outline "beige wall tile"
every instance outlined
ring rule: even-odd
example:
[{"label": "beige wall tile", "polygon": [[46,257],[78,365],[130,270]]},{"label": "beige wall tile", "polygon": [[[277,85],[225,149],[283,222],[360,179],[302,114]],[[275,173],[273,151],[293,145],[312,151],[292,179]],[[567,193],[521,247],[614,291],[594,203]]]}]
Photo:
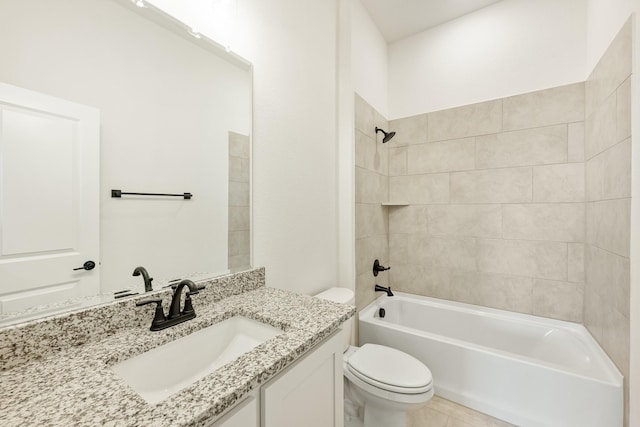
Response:
[{"label": "beige wall tile", "polygon": [[604,320],[602,342],[604,349],[611,358],[623,375],[628,379],[629,373],[630,357],[629,353],[630,343],[630,322],[628,317],[624,316],[616,310],[607,314]]},{"label": "beige wall tile", "polygon": [[389,173],[388,169],[389,163],[388,155],[389,155],[388,147],[380,143],[375,145],[374,155],[373,153],[372,162],[373,170],[379,173],[388,177]]},{"label": "beige wall tile", "polygon": [[629,257],[630,237],[630,199],[619,199],[596,202],[590,202],[586,204],[586,242],[625,257]]},{"label": "beige wall tile", "polygon": [[427,220],[428,222],[427,206],[419,205],[412,205],[404,207],[388,207],[389,217],[389,226],[390,234],[402,234],[427,233],[428,231]]},{"label": "beige wall tile", "polygon": [[388,200],[388,177],[356,166],[355,171],[355,199],[356,203],[381,203]]},{"label": "beige wall tile", "polygon": [[468,172],[451,173],[451,203],[515,203],[530,202],[532,198],[532,171],[530,167],[474,171]]},{"label": "beige wall tile", "polygon": [[533,168],[533,202],[582,202],[585,198],[585,170],[584,163],[570,163],[566,164],[538,166]]},{"label": "beige wall tile", "polygon": [[355,206],[355,214],[356,220],[355,224],[356,232],[356,239],[375,236],[386,236],[388,232],[388,216],[386,207],[376,204],[365,204],[357,203]]},{"label": "beige wall tile", "polygon": [[566,162],[568,150],[567,144],[567,124],[555,126],[507,132],[476,137],[476,167],[480,169],[560,163]]},{"label": "beige wall tile", "polygon": [[250,229],[250,208],[247,206],[229,206],[229,231],[242,231]]},{"label": "beige wall tile", "polygon": [[[394,267],[403,266],[408,264],[408,234],[399,234],[389,233],[389,254],[390,262]],[[398,268],[391,269],[395,272],[404,268],[400,267]]]},{"label": "beige wall tile", "polygon": [[[630,199],[622,198],[587,203],[585,261],[584,323],[618,367],[625,377],[629,374],[629,291],[630,273],[629,268]],[[630,18],[611,44],[587,81],[586,134],[585,150],[588,161],[586,167],[586,190],[587,200],[607,199],[630,196],[630,165],[631,147],[629,138],[631,134],[630,89],[630,79],[632,60],[632,23]],[[628,402],[628,388],[625,386],[625,402]],[[625,410],[625,419],[629,416]]]},{"label": "beige wall tile", "polygon": [[584,83],[573,84],[510,97],[504,99],[504,130],[513,130],[539,127],[576,122],[584,120],[584,111],[585,98]]},{"label": "beige wall tile", "polygon": [[424,234],[411,234],[408,238],[408,264],[421,265],[428,268],[451,268],[463,270],[476,270],[475,239],[471,238],[439,237],[431,236]]},{"label": "beige wall tile", "polygon": [[572,123],[568,125],[568,162],[583,162],[585,154],[585,136],[584,121],[576,123]]},{"label": "beige wall tile", "polygon": [[237,269],[245,267],[250,267],[250,255],[248,254],[242,254],[244,255],[229,256],[228,261],[228,268],[231,269]]},{"label": "beige wall tile", "polygon": [[250,187],[248,182],[241,182],[229,181],[229,206],[249,206],[250,202]]},{"label": "beige wall tile", "polygon": [[583,283],[585,279],[584,270],[584,244],[580,243],[568,243],[568,281],[576,283]]},{"label": "beige wall tile", "polygon": [[[374,125],[373,131],[375,134],[375,127],[380,128],[388,132],[389,130],[389,123],[387,119],[381,114],[377,110],[373,109]],[[381,144],[385,147],[388,147],[387,143],[382,144],[383,137],[383,133],[376,133],[373,139],[376,143]]]},{"label": "beige wall tile", "polygon": [[583,312],[583,321],[584,325],[598,342],[602,344],[604,315],[604,309],[600,297],[593,292],[586,289],[586,283],[585,285]]},{"label": "beige wall tile", "polygon": [[502,220],[502,210],[500,205],[493,204],[491,205],[433,205],[428,207],[428,228],[431,235],[467,236],[474,237],[501,238]]},{"label": "beige wall tile", "polygon": [[427,142],[427,114],[422,114],[420,115],[393,120],[389,122],[390,131],[395,131],[396,135],[388,143],[391,147],[404,146],[414,144],[419,144]]},{"label": "beige wall tile", "polygon": [[245,255],[250,253],[250,231],[246,230],[247,231],[229,231],[229,256]]},{"label": "beige wall tile", "polygon": [[589,117],[599,104],[616,90],[619,85],[626,80],[632,71],[632,23],[630,18],[618,33],[594,69],[587,82],[587,96],[586,117]]},{"label": "beige wall tile", "polygon": [[374,110],[362,97],[355,93],[355,103],[354,107],[355,111],[355,128],[370,138],[375,140],[375,125]]},{"label": "beige wall tile", "polygon": [[397,176],[406,175],[408,170],[407,165],[408,162],[407,155],[408,150],[407,147],[389,147],[389,176]]},{"label": "beige wall tile", "polygon": [[229,131],[229,156],[238,157],[248,159],[250,158],[250,140],[249,136]]},{"label": "beige wall tile", "polygon": [[600,306],[605,308],[603,314],[615,310],[628,317],[630,316],[629,301],[630,277],[630,262],[629,258],[623,257],[601,249],[591,245],[586,245],[585,249],[586,285],[586,292],[592,294],[599,300]]},{"label": "beige wall tile", "polygon": [[408,149],[408,174],[417,174],[469,170],[474,169],[475,165],[475,138],[466,138],[462,139],[436,142],[410,146]]},{"label": "beige wall tile", "polygon": [[567,244],[555,242],[485,239],[477,239],[477,260],[478,270],[483,272],[522,276],[563,281],[567,279]]},{"label": "beige wall tile", "polygon": [[229,180],[237,182],[249,182],[250,174],[250,163],[249,159],[247,159],[236,157],[229,157]]},{"label": "beige wall tile", "polygon": [[[389,179],[389,200],[399,202],[413,203],[414,198],[418,198],[424,194],[431,194],[430,191],[420,189],[415,182],[414,176],[408,176],[391,176]],[[446,190],[448,193],[448,188]]]},{"label": "beige wall tile", "polygon": [[617,141],[621,141],[631,136],[631,78],[627,78],[624,83],[619,86],[617,90]]},{"label": "beige wall tile", "polygon": [[586,175],[587,200],[592,201],[607,199],[631,197],[631,139],[628,139],[606,150],[587,161],[586,166]]},{"label": "beige wall tile", "polygon": [[388,258],[388,249],[387,236],[374,236],[369,238],[356,239],[356,275],[367,273],[372,274],[372,266],[375,259],[379,259],[382,263],[387,262]]},{"label": "beige wall tile", "polygon": [[428,114],[428,141],[437,141],[454,139],[494,133],[502,131],[502,100],[496,100],[434,112]]},{"label": "beige wall tile", "polygon": [[583,298],[583,284],[556,281],[540,280],[534,280],[533,287],[533,313],[534,315],[575,322],[582,322]]},{"label": "beige wall tile", "polygon": [[506,239],[538,240],[549,241],[574,242],[584,242],[585,212],[584,203],[575,203],[561,204],[556,204],[515,204],[503,206],[503,225],[502,236]]},{"label": "beige wall tile", "polygon": [[605,317],[603,327],[602,346],[625,378],[629,378],[630,362],[630,357],[629,353],[630,343],[630,322],[628,317],[626,317],[614,310]]},{"label": "beige wall tile", "polygon": [[513,311],[527,313],[532,313],[532,279],[524,277],[509,276],[474,272],[464,272],[456,271],[451,273],[451,297],[456,301]]},{"label": "beige wall tile", "polygon": [[604,101],[592,115],[585,120],[585,159],[589,159],[617,143],[617,117],[616,94],[614,93]]},{"label": "beige wall tile", "polygon": [[411,264],[404,267],[402,271],[396,271],[391,274],[391,280],[392,288],[402,292],[438,298],[450,299],[449,278],[449,270],[445,268],[433,267]]},{"label": "beige wall tile", "polygon": [[412,204],[446,203],[450,201],[449,190],[450,178],[448,174],[426,174],[424,175],[414,175],[393,177],[389,178],[389,200],[394,201],[408,202]]},{"label": "beige wall tile", "polygon": [[372,161],[375,150],[375,142],[369,137],[364,134],[361,131],[357,130],[355,132],[355,165],[362,168],[369,170],[374,170]]},{"label": "beige wall tile", "polygon": [[[375,283],[375,277],[371,274],[371,270],[367,272],[363,273],[356,276],[356,286],[355,293],[356,307],[358,311],[362,309],[375,300],[377,296],[374,291]],[[353,323],[358,324],[357,320]]]}]

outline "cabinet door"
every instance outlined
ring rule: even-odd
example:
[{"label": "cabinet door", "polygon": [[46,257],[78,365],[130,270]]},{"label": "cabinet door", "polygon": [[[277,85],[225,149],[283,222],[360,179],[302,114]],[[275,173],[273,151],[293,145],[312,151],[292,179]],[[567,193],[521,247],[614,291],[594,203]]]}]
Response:
[{"label": "cabinet door", "polygon": [[341,333],[335,333],[288,369],[274,378],[261,388],[261,399],[262,427],[290,427],[294,426],[317,427],[343,427],[343,401],[342,340]]},{"label": "cabinet door", "polygon": [[256,398],[250,396],[235,407],[228,413],[220,419],[213,423],[207,425],[207,427],[259,427],[258,417],[259,415],[257,402]]}]

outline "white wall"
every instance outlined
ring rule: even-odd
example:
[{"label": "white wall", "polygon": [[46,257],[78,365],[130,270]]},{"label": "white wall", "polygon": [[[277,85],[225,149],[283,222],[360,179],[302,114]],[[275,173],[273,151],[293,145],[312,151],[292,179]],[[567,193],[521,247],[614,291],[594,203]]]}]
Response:
[{"label": "white wall", "polygon": [[587,64],[589,74],[631,13],[634,14],[634,41],[632,87],[632,190],[631,217],[631,240],[630,264],[631,270],[630,299],[630,370],[629,387],[630,391],[629,402],[629,426],[640,426],[640,342],[637,338],[640,334],[640,220],[640,145],[640,82],[639,73],[640,43],[638,43],[638,30],[640,23],[640,0],[587,0],[587,7],[588,26],[587,31]]},{"label": "white wall", "polygon": [[384,116],[388,117],[388,65],[389,61],[386,41],[362,4],[360,0],[352,0],[351,42],[353,85],[356,92],[379,112]]},{"label": "white wall", "polygon": [[[356,231],[355,222],[355,102],[354,91],[352,43],[352,30],[353,2],[360,0],[338,0],[338,100],[337,116],[338,120],[338,146],[337,155],[338,175],[338,219],[337,276],[337,285],[355,290],[356,277],[355,240]],[[351,332],[355,335],[355,330]]]},{"label": "white wall", "polygon": [[587,61],[586,66],[587,74],[590,74],[620,29],[632,13],[640,10],[640,2],[637,0],[587,0]]},{"label": "white wall", "polygon": [[266,267],[267,285],[308,294],[315,293],[326,287],[337,285],[337,184],[336,41],[337,0],[238,0],[238,27],[235,32],[237,43],[232,49],[253,63],[254,71],[253,196],[253,244],[254,264]]},{"label": "white wall", "polygon": [[504,0],[488,7],[389,45],[389,120],[537,90],[585,80],[586,46],[585,42],[586,20],[586,3],[582,0]]},{"label": "white wall", "polygon": [[[337,0],[235,0],[237,12],[230,49],[253,63],[253,150],[252,203],[253,265],[266,267],[267,285],[302,293],[311,294],[337,284],[338,237],[337,174]],[[199,11],[208,15],[207,2],[192,0],[179,3],[154,0],[157,5],[169,5],[173,8],[167,11],[184,20],[195,21]],[[216,39],[215,29],[203,24],[200,31],[222,44],[226,41]]]}]

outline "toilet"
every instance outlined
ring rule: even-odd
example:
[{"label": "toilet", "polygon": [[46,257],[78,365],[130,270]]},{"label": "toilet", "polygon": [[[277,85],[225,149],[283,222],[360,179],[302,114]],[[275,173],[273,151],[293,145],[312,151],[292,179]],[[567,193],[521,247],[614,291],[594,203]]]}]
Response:
[{"label": "toilet", "polygon": [[[343,324],[344,348],[343,362],[344,386],[345,427],[406,427],[407,411],[423,406],[434,395],[432,373],[422,362],[408,354],[393,348],[381,345],[367,343],[360,347],[349,346],[354,319],[351,318]],[[331,288],[316,295],[316,297],[344,304],[354,304],[354,293],[346,288]]]}]

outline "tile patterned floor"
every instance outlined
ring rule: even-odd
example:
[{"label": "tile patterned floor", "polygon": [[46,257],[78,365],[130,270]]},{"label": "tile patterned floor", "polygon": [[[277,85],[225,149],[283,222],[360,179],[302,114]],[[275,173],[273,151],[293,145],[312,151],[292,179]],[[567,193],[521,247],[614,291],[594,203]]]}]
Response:
[{"label": "tile patterned floor", "polygon": [[409,413],[408,418],[407,427],[514,427],[514,425],[489,416],[435,395],[423,408]]}]

